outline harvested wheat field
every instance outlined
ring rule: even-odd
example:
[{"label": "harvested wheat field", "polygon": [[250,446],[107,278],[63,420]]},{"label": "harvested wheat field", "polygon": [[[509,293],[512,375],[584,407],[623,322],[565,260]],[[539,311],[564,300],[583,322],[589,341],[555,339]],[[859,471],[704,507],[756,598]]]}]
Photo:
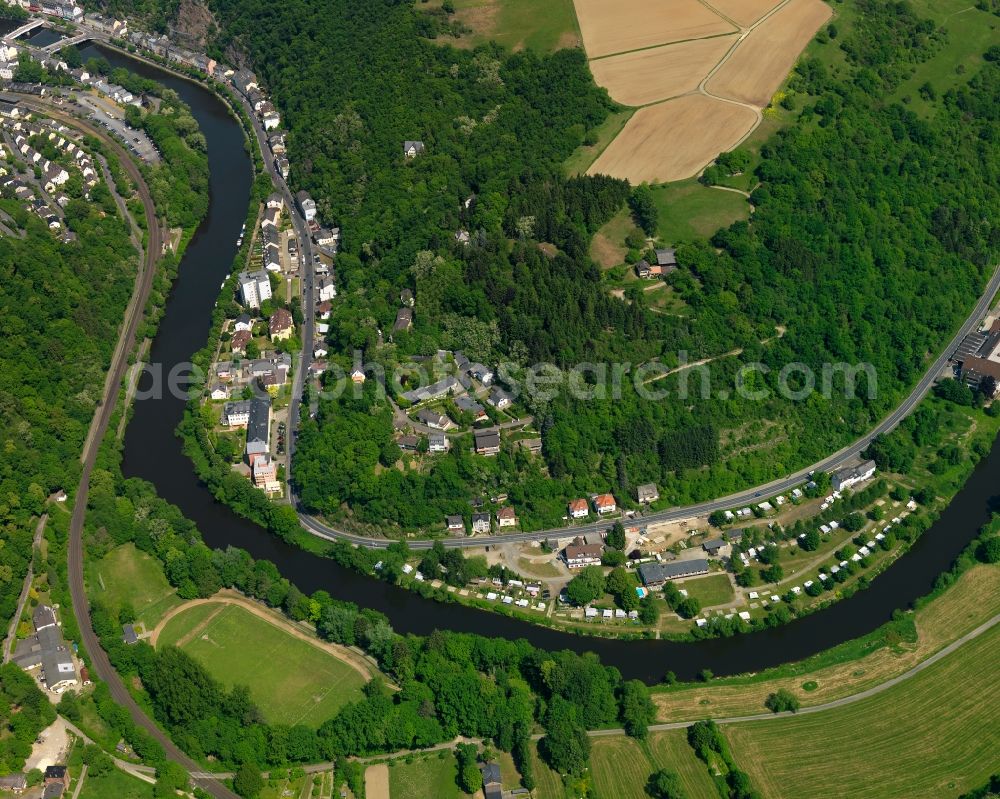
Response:
[{"label": "harvested wheat field", "polygon": [[726,62],[707,83],[705,88],[712,94],[737,100],[764,108],[790,71],[799,55],[821,26],[832,14],[831,8],[820,0],[790,0],[790,2],[748,35]]},{"label": "harvested wheat field", "polygon": [[692,177],[721,152],[731,149],[750,131],[759,118],[751,109],[700,95],[689,95],[641,109],[635,113],[623,129],[588,170],[588,174],[605,174],[630,180],[634,185],[643,182],[666,182]]},{"label": "harvested wheat field", "polygon": [[593,58],[674,42],[733,32],[734,27],[696,0],[575,0],[576,10],[587,56]]},{"label": "harvested wheat field", "polygon": [[612,56],[592,61],[590,66],[596,82],[607,89],[614,100],[627,106],[640,106],[677,96],[695,90],[703,79],[733,45],[738,35],[733,35],[688,41],[660,47]]},{"label": "harvested wheat field", "polygon": [[365,796],[369,799],[390,799],[389,780],[389,773],[388,766],[383,764],[369,766],[365,771],[364,779],[365,787]]},{"label": "harvested wheat field", "polygon": [[780,4],[782,0],[706,0],[706,4],[716,11],[744,28],[748,28],[772,9]]}]

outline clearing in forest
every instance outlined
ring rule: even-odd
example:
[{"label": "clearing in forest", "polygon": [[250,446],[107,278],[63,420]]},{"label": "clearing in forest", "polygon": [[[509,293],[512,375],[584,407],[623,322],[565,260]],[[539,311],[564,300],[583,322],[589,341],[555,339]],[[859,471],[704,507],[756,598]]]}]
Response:
[{"label": "clearing in forest", "polygon": [[738,145],[762,121],[762,112],[785,79],[802,50],[833,11],[821,0],[626,0],[574,0],[582,36],[596,82],[607,89],[614,100],[628,107],[640,107],[612,142],[593,155],[587,174],[605,174],[632,181],[667,182],[694,177],[721,153]]}]

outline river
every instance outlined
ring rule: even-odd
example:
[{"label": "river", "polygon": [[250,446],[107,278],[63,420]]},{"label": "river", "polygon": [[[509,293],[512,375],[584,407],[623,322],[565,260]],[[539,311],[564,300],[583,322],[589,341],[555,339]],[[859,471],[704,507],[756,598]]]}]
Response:
[{"label": "river", "polygon": [[[160,496],[175,504],[198,525],[208,546],[222,548],[233,545],[277,564],[282,574],[308,594],[323,588],[335,597],[383,612],[398,632],[424,634],[443,628],[511,639],[524,638],[540,648],[593,651],[628,677],[656,683],[671,669],[682,679],[691,679],[705,667],[720,675],[756,671],[809,656],[834,645],[870,632],[889,619],[894,609],[903,608],[929,590],[938,574],[956,557],[1000,505],[997,477],[1000,472],[1000,444],[996,444],[943,515],[894,566],[851,598],[785,626],[753,634],[685,643],[649,640],[627,641],[576,636],[455,604],[440,603],[339,567],[335,563],[287,544],[218,503],[196,477],[174,431],[184,411],[184,399],[166,397],[139,401],[126,431],[123,470],[127,477],[142,477],[155,485]],[[90,45],[82,49],[85,58],[99,56],[173,88],[190,107],[205,136],[211,168],[209,213],[188,247],[149,358],[167,373],[173,365],[187,361],[205,343],[219,286],[228,275],[249,196],[252,166],[243,146],[244,133],[220,100],[205,88],[114,51]]]}]

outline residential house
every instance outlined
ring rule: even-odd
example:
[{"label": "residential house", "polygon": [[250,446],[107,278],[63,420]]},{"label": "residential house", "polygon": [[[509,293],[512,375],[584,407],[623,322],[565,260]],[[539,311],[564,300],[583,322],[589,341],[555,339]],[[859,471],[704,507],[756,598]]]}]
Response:
[{"label": "residential house", "polygon": [[450,394],[458,393],[462,388],[458,380],[453,376],[449,375],[428,386],[415,389],[403,393],[401,397],[412,404],[429,400],[442,398]]},{"label": "residential house", "polygon": [[221,381],[229,382],[234,376],[232,363],[228,361],[222,361],[216,364],[215,371],[216,377]]},{"label": "residential house", "polygon": [[253,271],[243,271],[238,277],[242,302],[247,308],[258,309],[263,301],[270,299],[272,295],[269,275],[265,269]]},{"label": "residential house", "polygon": [[442,430],[449,426],[449,420],[447,416],[428,409],[420,409],[416,415],[418,421],[430,427]]},{"label": "residential house", "polygon": [[442,433],[433,433],[428,435],[428,452],[433,453],[443,453],[448,451],[449,446],[447,437]]},{"label": "residential house", "polygon": [[136,644],[139,640],[138,635],[133,624],[125,624],[122,628],[123,634],[122,639],[124,644],[129,645]]},{"label": "residential house", "polygon": [[464,246],[468,246],[471,241],[471,237],[469,231],[464,229],[459,229],[454,235],[456,242]]},{"label": "residential house", "polygon": [[218,383],[210,387],[210,396],[212,400],[227,400],[229,397],[229,388],[223,385]]},{"label": "residential house", "polygon": [[540,454],[542,451],[542,439],[538,438],[530,438],[526,439],[520,439],[517,444],[524,450],[532,454]]},{"label": "residential house", "polygon": [[43,777],[43,781],[44,785],[61,784],[64,788],[69,786],[69,776],[67,767],[63,765],[49,765],[45,770]]},{"label": "residential house", "polygon": [[411,289],[405,288],[400,291],[400,301],[402,305],[412,308],[415,304],[414,295]]},{"label": "residential house", "polygon": [[490,512],[480,512],[472,514],[471,523],[472,533],[488,533],[492,531],[491,516]]},{"label": "residential house", "polygon": [[340,238],[340,229],[336,228],[332,229],[320,228],[313,237],[316,244],[321,247],[330,248],[336,248]]},{"label": "residential house", "polygon": [[602,494],[594,497],[593,502],[594,507],[599,515],[614,513],[617,509],[616,501],[612,494]]},{"label": "residential house", "polygon": [[277,463],[267,454],[255,456],[252,466],[252,473],[254,485],[268,493],[281,492],[281,485],[277,475]]},{"label": "residential house", "polygon": [[648,504],[657,501],[659,498],[658,490],[655,484],[644,484],[637,487],[637,499],[640,504]]},{"label": "residential house", "polygon": [[719,555],[722,549],[727,546],[727,542],[720,538],[704,541],[702,547],[705,552],[711,556],[715,557]]},{"label": "residential house", "polygon": [[421,440],[420,437],[413,435],[405,435],[397,439],[397,443],[401,450],[408,451],[417,451]]},{"label": "residential house", "polygon": [[570,502],[568,506],[569,514],[572,519],[579,519],[587,517],[589,514],[589,507],[587,501],[584,499],[575,499]]},{"label": "residential house", "polygon": [[489,385],[493,382],[494,374],[492,370],[480,363],[470,363],[466,370],[470,374],[477,380],[485,386]]},{"label": "residential house", "polygon": [[286,340],[291,337],[294,330],[294,325],[292,314],[287,310],[283,308],[279,308],[271,316],[269,322],[269,336],[272,341]]},{"label": "residential house", "polygon": [[279,155],[274,158],[274,166],[277,172],[285,179],[289,178],[290,172],[290,162],[284,155]]},{"label": "residential house", "polygon": [[708,560],[704,559],[693,559],[666,563],[650,563],[642,564],[637,568],[637,572],[644,586],[649,589],[653,589],[663,586],[668,580],[679,579],[706,574],[709,570]]},{"label": "residential house", "polygon": [[498,527],[501,528],[513,527],[517,525],[517,515],[512,507],[507,506],[500,509],[497,514]]},{"label": "residential house", "polygon": [[567,567],[571,569],[581,568],[591,565],[600,565],[604,547],[603,543],[598,540],[590,541],[586,538],[577,536],[564,550],[563,554]]},{"label": "residential house", "polygon": [[876,472],[876,464],[873,460],[869,460],[857,466],[844,469],[837,472],[833,475],[831,482],[832,488],[836,491],[841,491],[845,489],[850,488],[859,483],[871,478]]},{"label": "residential house", "polygon": [[265,211],[261,224],[262,228],[270,227],[277,228],[280,220],[281,212],[279,208],[272,208],[268,207]]},{"label": "residential house", "polygon": [[247,427],[247,440],[245,451],[248,458],[269,453],[271,406],[269,401],[262,399],[254,399],[249,401],[250,405]]},{"label": "residential house", "polygon": [[463,518],[461,515],[450,515],[446,517],[446,525],[448,532],[452,534],[459,533],[465,534],[465,526]]},{"label": "residential house", "polygon": [[335,298],[337,294],[334,282],[330,277],[321,277],[316,283],[316,289],[317,299],[319,302],[330,301]]},{"label": "residential house", "polygon": [[233,327],[235,331],[251,331],[253,323],[251,317],[247,314],[243,312],[235,321]]},{"label": "residential house", "polygon": [[268,131],[276,129],[280,126],[281,118],[279,113],[272,107],[271,109],[265,110],[261,113],[261,118],[264,129]]},{"label": "residential house", "polygon": [[413,320],[413,310],[407,306],[397,311],[396,318],[393,327],[394,332],[408,331],[412,328]]},{"label": "residential house", "polygon": [[317,304],[316,309],[316,314],[319,319],[325,320],[330,318],[332,308],[332,304],[329,300],[325,300]]},{"label": "residential house", "polygon": [[477,454],[491,456],[498,454],[500,450],[500,436],[498,430],[480,430],[475,432],[475,450]]},{"label": "residential house", "polygon": [[251,404],[251,400],[238,400],[240,401],[227,402],[223,408],[222,421],[223,425],[234,427],[245,427],[249,422]]},{"label": "residential house", "polygon": [[484,799],[502,799],[503,793],[501,774],[499,763],[492,761],[481,765],[483,781],[483,787]]},{"label": "residential house", "polygon": [[233,335],[230,341],[230,344],[232,352],[238,354],[244,353],[248,344],[252,339],[252,333],[247,330],[240,330]]},{"label": "residential house", "polygon": [[637,276],[641,279],[646,279],[651,277],[650,264],[645,259],[638,261],[635,265],[635,269]]},{"label": "residential house", "polygon": [[403,153],[406,158],[414,158],[418,155],[424,153],[426,148],[423,142],[418,140],[408,140],[403,142]]},{"label": "residential house", "polygon": [[456,398],[454,401],[457,408],[464,413],[468,413],[472,415],[474,422],[479,422],[488,417],[484,407],[476,401],[470,397],[464,395]]},{"label": "residential house", "polygon": [[280,211],[284,206],[284,202],[281,194],[277,192],[273,192],[269,196],[266,202],[266,207],[269,209],[275,209]]},{"label": "residential house", "polygon": [[498,386],[494,386],[491,390],[487,398],[487,403],[498,409],[503,409],[509,407],[513,401],[512,395]]},{"label": "residential house", "polygon": [[308,193],[303,190],[296,193],[296,202],[304,219],[308,222],[316,218],[316,202],[310,197]]}]

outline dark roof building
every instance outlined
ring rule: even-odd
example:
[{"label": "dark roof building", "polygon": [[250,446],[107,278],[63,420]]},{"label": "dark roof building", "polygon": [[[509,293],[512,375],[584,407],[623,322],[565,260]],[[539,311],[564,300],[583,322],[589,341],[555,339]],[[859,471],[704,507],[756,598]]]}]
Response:
[{"label": "dark roof building", "polygon": [[701,545],[704,551],[713,556],[718,554],[722,547],[726,545],[726,541],[720,538],[706,541]]},{"label": "dark roof building", "polygon": [[668,563],[649,563],[640,565],[637,569],[640,579],[647,588],[662,586],[666,581],[700,575],[709,573],[708,561],[704,559],[695,559]]},{"label": "dark roof building", "polygon": [[123,627],[123,642],[128,645],[137,643],[139,639],[133,624],[125,624]]}]

